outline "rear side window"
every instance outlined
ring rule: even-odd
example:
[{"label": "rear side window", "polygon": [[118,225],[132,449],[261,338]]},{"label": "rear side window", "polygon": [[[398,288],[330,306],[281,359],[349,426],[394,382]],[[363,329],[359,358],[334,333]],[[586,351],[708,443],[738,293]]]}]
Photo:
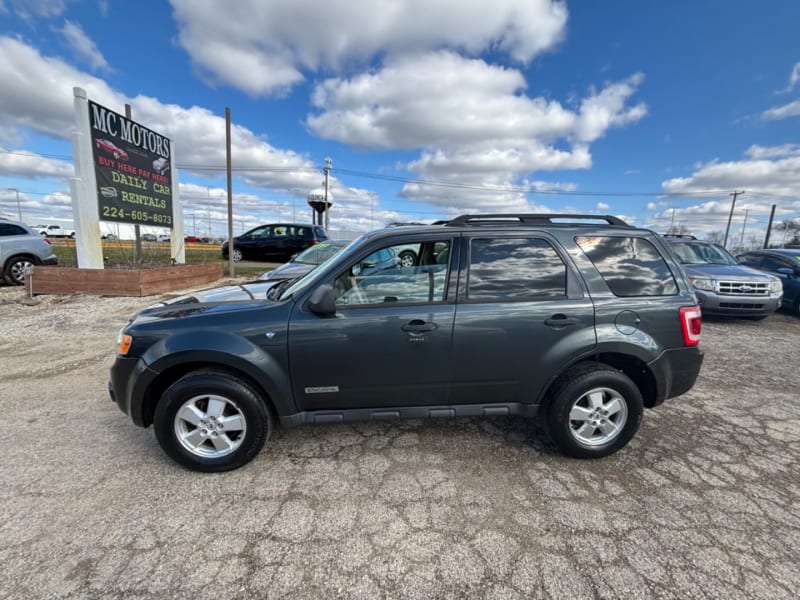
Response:
[{"label": "rear side window", "polygon": [[0,236],[26,235],[28,232],[20,226],[14,224],[8,223],[0,223]]},{"label": "rear side window", "polygon": [[577,237],[576,241],[595,266],[612,292],[618,297],[652,296],[674,295],[678,293],[677,284],[665,260],[649,240],[637,237]]},{"label": "rear side window", "polygon": [[518,239],[473,239],[470,248],[470,265],[467,290],[467,297],[471,300],[517,301],[550,298],[562,298],[566,296],[566,266],[554,249],[546,240],[535,238],[520,238]]}]

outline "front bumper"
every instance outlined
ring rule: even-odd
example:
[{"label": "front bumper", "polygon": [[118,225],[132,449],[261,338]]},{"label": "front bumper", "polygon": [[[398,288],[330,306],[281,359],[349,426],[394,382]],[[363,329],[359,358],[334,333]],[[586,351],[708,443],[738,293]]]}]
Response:
[{"label": "front bumper", "polygon": [[750,297],[746,296],[725,296],[706,291],[695,289],[694,291],[704,315],[751,317],[767,316],[771,314],[781,306],[782,296],[780,295]]},{"label": "front bumper", "polygon": [[150,423],[150,417],[146,412],[146,391],[152,382],[158,374],[147,366],[141,359],[118,356],[111,368],[108,389],[111,400],[140,427],[147,427]]}]

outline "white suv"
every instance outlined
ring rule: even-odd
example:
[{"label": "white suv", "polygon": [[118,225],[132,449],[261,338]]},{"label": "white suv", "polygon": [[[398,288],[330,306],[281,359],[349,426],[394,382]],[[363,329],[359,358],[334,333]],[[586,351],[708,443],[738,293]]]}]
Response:
[{"label": "white suv", "polygon": [[0,266],[2,266],[2,274],[8,283],[14,285],[23,285],[25,272],[31,265],[52,265],[57,264],[57,258],[53,253],[50,243],[28,226],[20,222],[0,218]]}]

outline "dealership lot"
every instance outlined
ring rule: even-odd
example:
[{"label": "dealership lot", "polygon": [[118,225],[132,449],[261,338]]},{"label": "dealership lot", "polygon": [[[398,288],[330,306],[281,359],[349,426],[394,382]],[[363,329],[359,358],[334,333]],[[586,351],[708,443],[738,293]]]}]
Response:
[{"label": "dealership lot", "polygon": [[646,413],[641,429],[626,450],[600,461],[577,461],[560,456],[535,423],[509,418],[323,426],[278,431],[255,461],[235,472],[209,476],[183,470],[162,454],[151,431],[138,429],[107,399],[106,384],[116,333],[133,311],[157,300],[46,296],[25,303],[22,289],[0,287],[0,401],[5,427],[0,446],[4,466],[0,472],[0,597],[197,597],[390,598],[486,597],[497,598],[631,598],[635,597],[790,598],[800,586],[797,557],[800,546],[800,370],[796,369],[800,319],[780,312],[761,322],[708,320],[701,341],[707,357],[698,384],[690,393]]}]

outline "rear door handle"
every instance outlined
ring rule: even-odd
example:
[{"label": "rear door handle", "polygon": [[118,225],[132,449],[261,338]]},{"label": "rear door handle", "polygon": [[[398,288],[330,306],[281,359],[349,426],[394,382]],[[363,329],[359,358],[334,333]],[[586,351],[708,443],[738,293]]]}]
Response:
[{"label": "rear door handle", "polygon": [[556,314],[551,317],[545,320],[545,324],[551,327],[558,328],[578,324],[579,320],[573,317],[568,317],[563,314]]},{"label": "rear door handle", "polygon": [[437,327],[435,323],[431,323],[423,321],[419,319],[415,319],[400,327],[403,331],[411,333],[421,333],[433,331]]}]

